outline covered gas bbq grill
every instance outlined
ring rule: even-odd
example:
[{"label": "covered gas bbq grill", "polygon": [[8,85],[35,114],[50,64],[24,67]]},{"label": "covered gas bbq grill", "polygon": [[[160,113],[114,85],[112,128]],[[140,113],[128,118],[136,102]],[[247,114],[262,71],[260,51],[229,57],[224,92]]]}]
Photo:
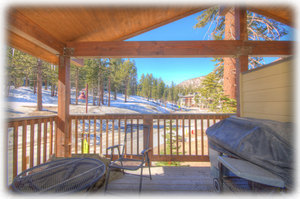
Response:
[{"label": "covered gas bbq grill", "polygon": [[217,191],[222,191],[223,185],[227,185],[230,190],[249,190],[257,188],[264,190],[278,189],[283,190],[292,188],[292,172],[293,160],[292,137],[293,130],[292,123],[286,123],[274,121],[249,118],[230,117],[215,124],[207,129],[207,133],[209,146],[209,153],[211,164],[211,173],[214,178],[214,186]]}]

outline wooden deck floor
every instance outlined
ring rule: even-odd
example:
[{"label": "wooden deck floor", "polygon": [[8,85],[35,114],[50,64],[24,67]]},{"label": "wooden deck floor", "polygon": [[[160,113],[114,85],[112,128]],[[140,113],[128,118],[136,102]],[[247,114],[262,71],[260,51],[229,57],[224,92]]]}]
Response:
[{"label": "wooden deck floor", "polygon": [[[201,166],[203,167],[151,167],[152,180],[150,181],[148,168],[144,168],[144,173],[142,189],[142,194],[147,194],[151,193],[151,195],[157,193],[176,194],[180,193],[187,194],[199,194],[199,192],[208,193],[214,192],[213,183],[212,185],[213,180],[210,174],[210,167]],[[125,175],[121,178],[113,181],[108,185],[107,195],[118,193],[127,192],[138,193],[139,185],[139,178],[140,170],[136,171],[126,171]]]}]

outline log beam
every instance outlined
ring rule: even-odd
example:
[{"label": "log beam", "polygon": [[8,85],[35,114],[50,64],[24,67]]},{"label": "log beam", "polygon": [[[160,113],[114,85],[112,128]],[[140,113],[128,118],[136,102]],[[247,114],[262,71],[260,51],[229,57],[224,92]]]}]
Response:
[{"label": "log beam", "polygon": [[57,65],[58,65],[58,56],[54,54],[53,54],[37,45],[10,31],[8,31],[8,42],[7,44],[12,47],[20,50],[24,52],[39,58],[49,63],[51,63]]},{"label": "log beam", "polygon": [[239,55],[262,56],[287,56],[292,55],[292,41],[253,41],[223,40],[214,40],[212,41],[123,41],[101,42],[71,42],[67,44],[67,47],[74,48],[74,52],[73,56],[77,57],[122,58],[145,58],[178,57],[231,57]]},{"label": "log beam", "polygon": [[65,45],[60,41],[55,38],[46,31],[16,10],[10,12],[8,17],[9,21],[7,26],[8,30],[9,30],[20,36],[42,48],[43,48],[53,54],[58,55],[56,54],[61,54]]}]

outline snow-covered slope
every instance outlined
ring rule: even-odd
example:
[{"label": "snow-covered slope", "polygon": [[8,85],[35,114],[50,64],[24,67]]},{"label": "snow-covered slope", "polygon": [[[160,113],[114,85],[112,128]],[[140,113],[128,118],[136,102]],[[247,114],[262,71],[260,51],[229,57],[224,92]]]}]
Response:
[{"label": "snow-covered slope", "polygon": [[[113,100],[113,95],[111,95],[111,107],[107,107],[107,92],[104,98],[105,105],[100,107],[92,106],[92,96],[89,96],[89,107],[94,111],[88,113],[95,113],[99,112],[104,113],[118,112],[119,109],[121,114],[122,113],[126,112],[127,109],[129,114],[130,113],[152,114],[157,113],[169,113],[172,109],[170,105],[167,106],[168,108],[160,106],[159,104],[151,101],[147,101],[145,98],[138,96],[130,96],[127,100],[127,102],[124,102],[124,95],[120,94],[117,95],[117,100]],[[9,95],[6,99],[9,111],[10,112],[14,111],[15,112],[19,111],[23,107],[30,107],[35,108],[37,101],[37,95],[33,93],[33,89],[26,87],[20,87],[16,89],[12,87]],[[43,107],[56,107],[58,100],[57,96],[51,97],[51,91],[49,90],[42,89],[42,95]],[[70,111],[77,113],[84,113],[85,101],[81,100],[78,105],[71,105]],[[75,91],[76,90],[72,89],[71,94],[71,100],[72,104],[75,104]],[[75,111],[78,109],[82,109],[82,111]],[[24,112],[24,109],[21,110]]]}]

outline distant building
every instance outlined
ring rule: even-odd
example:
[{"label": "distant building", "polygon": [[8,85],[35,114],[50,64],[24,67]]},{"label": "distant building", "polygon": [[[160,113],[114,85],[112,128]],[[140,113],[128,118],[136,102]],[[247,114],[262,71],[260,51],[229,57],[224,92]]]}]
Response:
[{"label": "distant building", "polygon": [[187,95],[183,95],[179,94],[178,97],[179,97],[178,102],[180,106],[191,107],[192,107],[196,106],[195,99],[195,95],[196,97],[197,93],[190,93]]}]

